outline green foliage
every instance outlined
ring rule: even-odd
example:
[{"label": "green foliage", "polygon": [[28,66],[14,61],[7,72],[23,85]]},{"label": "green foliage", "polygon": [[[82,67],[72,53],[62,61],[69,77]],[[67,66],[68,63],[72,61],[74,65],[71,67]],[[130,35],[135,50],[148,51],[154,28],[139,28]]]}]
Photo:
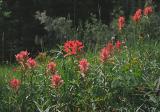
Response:
[{"label": "green foliage", "polygon": [[[14,109],[14,111],[25,111],[23,112],[31,111],[29,112],[36,111],[44,112],[57,111],[126,111],[159,111],[160,102],[159,95],[159,78],[160,68],[159,57],[160,53],[158,49],[160,48],[159,44],[149,43],[143,43],[143,50],[137,41],[136,44],[137,48],[131,47],[126,48],[122,46],[121,51],[115,51],[113,57],[109,59],[104,63],[101,63],[99,59],[99,54],[95,53],[86,52],[80,59],[73,56],[65,57],[60,53],[56,54],[55,52],[52,56],[47,55],[46,53],[42,53],[36,58],[38,65],[36,68],[23,70],[21,65],[16,67],[18,71],[13,72],[11,68],[6,67],[1,69],[2,73],[1,78],[5,80],[0,81],[1,91],[0,93],[1,97],[0,110],[6,111],[10,111]],[[59,88],[53,88],[50,79],[51,77],[46,70],[48,62],[50,62],[52,59],[57,64],[56,68],[59,75],[60,74],[64,82]],[[79,71],[78,62],[82,57],[87,59],[90,64],[89,70],[85,77],[82,76]],[[20,79],[24,78],[20,86],[19,90],[15,92],[10,86],[9,81],[14,77]]]}]

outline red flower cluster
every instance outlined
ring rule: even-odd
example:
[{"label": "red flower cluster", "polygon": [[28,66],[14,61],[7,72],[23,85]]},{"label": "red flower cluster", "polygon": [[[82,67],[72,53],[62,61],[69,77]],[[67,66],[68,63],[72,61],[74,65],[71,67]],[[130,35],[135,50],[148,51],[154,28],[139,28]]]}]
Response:
[{"label": "red flower cluster", "polygon": [[79,61],[79,66],[81,74],[82,73],[86,73],[88,71],[89,67],[89,61],[88,63],[87,59],[83,59]]},{"label": "red flower cluster", "polygon": [[110,59],[110,57],[112,54],[114,50],[114,48],[118,49],[118,51],[119,51],[122,44],[123,43],[118,40],[115,44],[115,46],[110,42],[105,46],[107,47],[102,48],[100,54],[100,58],[101,62],[105,62],[109,57]]},{"label": "red flower cluster", "polygon": [[51,73],[54,73],[56,70],[56,64],[54,62],[50,62],[47,66],[47,68],[50,72],[51,70]]},{"label": "red flower cluster", "polygon": [[143,11],[144,15],[146,16],[152,13],[153,11],[152,7],[150,6],[146,7]]},{"label": "red flower cluster", "polygon": [[35,60],[31,58],[29,58],[29,54],[28,51],[21,51],[21,52],[16,55],[15,54],[16,59],[21,65],[23,68],[32,68],[36,67],[37,64]]},{"label": "red flower cluster", "polygon": [[27,60],[27,64],[29,68],[35,68],[37,64],[35,60],[31,58],[30,58]]},{"label": "red flower cluster", "polygon": [[101,48],[100,56],[100,60],[103,62],[105,62],[110,56],[112,52],[114,47],[112,43],[109,42],[106,47],[105,46],[102,50]]},{"label": "red flower cluster", "polygon": [[132,16],[133,21],[137,22],[140,21],[140,20],[142,16],[142,9],[138,9],[135,13],[133,17]]},{"label": "red flower cluster", "polygon": [[16,59],[18,62],[23,61],[27,58],[29,54],[28,51],[21,51],[21,52],[16,55],[15,54]]},{"label": "red flower cluster", "polygon": [[[142,9],[138,9],[135,13],[134,16],[132,16],[133,21],[137,22],[140,21],[140,20],[142,16]],[[151,6],[148,6],[144,8],[143,13],[146,17],[148,15],[154,12],[153,11],[153,10]]]},{"label": "red flower cluster", "polygon": [[10,82],[10,87],[15,90],[18,90],[20,86],[21,82],[21,81],[15,78],[13,78]]},{"label": "red flower cluster", "polygon": [[51,78],[51,82],[53,87],[56,88],[60,86],[62,83],[63,85],[63,81],[60,76],[61,75],[55,74],[57,75],[53,75]]},{"label": "red flower cluster", "polygon": [[71,55],[75,55],[83,49],[84,47],[83,43],[77,40],[70,40],[72,41],[67,41],[64,45],[64,52],[68,53],[65,55],[65,57]]},{"label": "red flower cluster", "polygon": [[124,26],[125,22],[125,18],[122,16],[120,16],[118,20],[118,27],[120,31]]}]

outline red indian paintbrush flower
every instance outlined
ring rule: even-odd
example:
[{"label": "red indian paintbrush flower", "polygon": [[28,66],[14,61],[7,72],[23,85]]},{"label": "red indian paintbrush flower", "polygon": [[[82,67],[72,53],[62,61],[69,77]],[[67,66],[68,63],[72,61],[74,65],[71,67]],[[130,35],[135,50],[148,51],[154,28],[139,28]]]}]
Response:
[{"label": "red indian paintbrush flower", "polygon": [[112,43],[110,41],[106,46],[106,47],[111,53],[113,51],[114,47]]},{"label": "red indian paintbrush flower", "polygon": [[138,9],[135,13],[134,16],[132,16],[133,21],[137,22],[140,21],[140,20],[142,16],[142,9]]},{"label": "red indian paintbrush flower", "polygon": [[79,66],[81,74],[82,73],[86,73],[88,71],[89,67],[89,61],[88,63],[87,59],[83,59],[79,61]]},{"label": "red indian paintbrush flower", "polygon": [[119,49],[120,49],[120,48],[122,44],[119,40],[116,42],[116,48]]},{"label": "red indian paintbrush flower", "polygon": [[144,15],[146,16],[152,13],[153,11],[152,7],[150,6],[146,7],[143,11]]},{"label": "red indian paintbrush flower", "polygon": [[16,55],[15,54],[16,59],[18,62],[23,61],[27,58],[29,54],[28,51],[21,51],[21,52]]},{"label": "red indian paintbrush flower", "polygon": [[69,40],[71,41],[67,41],[64,45],[64,52],[68,53],[65,55],[65,57],[71,55],[75,55],[83,49],[84,47],[83,43],[78,40]]},{"label": "red indian paintbrush flower", "polygon": [[33,68],[36,67],[37,64],[35,60],[31,58],[30,57],[27,61],[27,64],[29,68]]},{"label": "red indian paintbrush flower", "polygon": [[47,66],[47,69],[51,71],[53,73],[54,73],[56,68],[55,69],[56,65],[54,62],[50,62]]},{"label": "red indian paintbrush flower", "polygon": [[13,78],[9,83],[11,88],[15,90],[18,90],[20,86],[21,82],[21,81],[15,78]]},{"label": "red indian paintbrush flower", "polygon": [[100,55],[100,59],[103,63],[104,62],[109,58],[110,54],[110,52],[107,47],[103,47],[105,48],[101,49]]},{"label": "red indian paintbrush flower", "polygon": [[52,86],[55,88],[59,87],[62,83],[63,85],[63,80],[62,80],[60,75],[56,74],[54,75],[52,75],[51,80]]},{"label": "red indian paintbrush flower", "polygon": [[23,55],[22,54],[18,54],[15,56],[17,61],[20,62],[18,61],[23,61]]},{"label": "red indian paintbrush flower", "polygon": [[113,44],[109,42],[106,46],[107,47],[102,48],[100,54],[100,59],[103,63],[104,62],[109,58],[112,53],[114,48]]},{"label": "red indian paintbrush flower", "polygon": [[120,29],[121,31],[124,26],[125,22],[125,18],[122,16],[120,16],[118,20],[118,25],[119,31]]},{"label": "red indian paintbrush flower", "polygon": [[20,54],[22,54],[25,59],[29,54],[28,51],[21,51]]}]

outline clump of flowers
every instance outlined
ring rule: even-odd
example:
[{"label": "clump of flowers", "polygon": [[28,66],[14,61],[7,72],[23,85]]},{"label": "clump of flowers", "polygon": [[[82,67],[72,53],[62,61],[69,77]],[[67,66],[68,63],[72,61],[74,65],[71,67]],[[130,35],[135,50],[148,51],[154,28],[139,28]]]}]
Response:
[{"label": "clump of flowers", "polygon": [[89,62],[86,60],[88,59],[83,59],[79,61],[79,68],[81,73],[84,74],[88,71],[90,63],[89,65]]},{"label": "clump of flowers", "polygon": [[107,47],[102,48],[100,54],[100,58],[101,62],[105,62],[111,55],[112,52],[114,48],[112,43],[109,42],[106,46]]},{"label": "clump of flowers", "polygon": [[122,45],[122,42],[118,40],[117,40],[114,46],[110,41],[104,48],[101,49],[100,54],[100,59],[102,63],[104,62],[111,57],[115,50],[115,48],[119,50],[117,51],[119,51]]},{"label": "clump of flowers", "polygon": [[143,11],[144,15],[146,16],[154,12],[153,11],[153,10],[151,6],[147,6],[149,7],[145,7]]},{"label": "clump of flowers", "polygon": [[26,51],[22,51],[19,53],[15,55],[17,61],[20,62],[21,62],[27,59],[29,54],[27,50]]},{"label": "clump of flowers", "polygon": [[23,69],[31,68],[35,68],[37,65],[37,64],[35,60],[35,59],[30,58],[29,55],[28,51],[21,51],[21,52],[16,55],[15,54],[16,59],[19,63]]},{"label": "clump of flowers", "polygon": [[56,63],[52,62],[49,62],[47,66],[47,68],[51,73],[55,73],[56,69]]},{"label": "clump of flowers", "polygon": [[9,83],[11,88],[15,90],[18,90],[20,86],[21,82],[21,81],[15,78],[13,78]]},{"label": "clump of flowers", "polygon": [[58,88],[59,86],[63,84],[63,81],[60,75],[56,74],[54,75],[52,75],[51,80],[52,85],[54,88]]},{"label": "clump of flowers", "polygon": [[103,63],[104,62],[109,58],[110,54],[110,52],[107,47],[103,47],[105,48],[101,49],[100,55],[100,59]]},{"label": "clump of flowers", "polygon": [[138,9],[132,17],[133,21],[138,22],[139,22],[142,16],[142,9]]},{"label": "clump of flowers", "polygon": [[65,41],[64,48],[64,52],[66,53],[64,57],[71,55],[75,55],[79,53],[77,52],[81,52],[81,51],[84,47],[83,43],[78,40],[71,40],[66,42]]},{"label": "clump of flowers", "polygon": [[34,59],[30,58],[27,60],[27,66],[30,68],[35,68],[37,65],[36,61]]},{"label": "clump of flowers", "polygon": [[124,26],[125,22],[125,18],[122,16],[120,16],[118,20],[118,25],[119,31],[120,29],[121,31]]}]

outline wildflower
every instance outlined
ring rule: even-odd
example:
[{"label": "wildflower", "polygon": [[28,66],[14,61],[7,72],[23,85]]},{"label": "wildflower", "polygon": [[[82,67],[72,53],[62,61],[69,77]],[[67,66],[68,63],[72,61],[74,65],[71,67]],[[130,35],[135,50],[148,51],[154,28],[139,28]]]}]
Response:
[{"label": "wildflower", "polygon": [[119,49],[120,49],[120,48],[122,44],[123,43],[118,40],[116,43],[116,48]]},{"label": "wildflower", "polygon": [[37,64],[35,60],[31,58],[30,57],[27,61],[27,64],[29,68],[33,68],[36,67]]},{"label": "wildflower", "polygon": [[113,44],[110,42],[106,45],[106,46],[109,51],[112,52],[114,48]]},{"label": "wildflower", "polygon": [[103,63],[104,62],[109,58],[110,54],[110,52],[107,47],[103,47],[105,48],[101,49],[100,55],[100,59]]},{"label": "wildflower", "polygon": [[125,22],[125,18],[122,16],[120,16],[118,20],[118,27],[120,31],[124,26]]},{"label": "wildflower", "polygon": [[23,61],[23,55],[22,54],[19,54],[15,55],[17,61],[20,62],[18,61]]},{"label": "wildflower", "polygon": [[86,73],[88,71],[89,67],[89,61],[88,63],[87,59],[83,59],[79,61],[79,66],[81,74],[82,73]]},{"label": "wildflower", "polygon": [[101,48],[100,56],[100,60],[103,62],[105,62],[111,55],[114,49],[114,47],[112,43],[110,41],[106,46],[106,48],[105,46],[102,50]]},{"label": "wildflower", "polygon": [[51,79],[52,86],[56,88],[60,86],[63,82],[63,81],[60,76],[61,75],[56,74],[52,76]]},{"label": "wildflower", "polygon": [[138,9],[135,13],[133,17],[132,16],[133,21],[137,22],[140,21],[140,20],[142,16],[142,9]]},{"label": "wildflower", "polygon": [[10,87],[16,90],[18,90],[20,86],[21,83],[20,80],[19,80],[15,78],[14,78],[8,83],[10,83]]},{"label": "wildflower", "polygon": [[55,72],[55,70],[56,64],[54,62],[50,62],[47,67],[49,71],[50,70],[51,72]]},{"label": "wildflower", "polygon": [[71,41],[67,41],[64,45],[64,52],[68,53],[65,55],[65,57],[69,55],[75,55],[83,49],[84,47],[83,43],[77,40],[73,40]]},{"label": "wildflower", "polygon": [[153,11],[152,7],[150,6],[146,7],[143,11],[144,15],[146,16],[152,13]]},{"label": "wildflower", "polygon": [[29,54],[28,51],[21,51],[20,54],[22,54],[25,59]]},{"label": "wildflower", "polygon": [[18,62],[23,61],[27,58],[29,54],[28,51],[21,51],[21,52],[16,55],[15,54],[16,59]]}]

